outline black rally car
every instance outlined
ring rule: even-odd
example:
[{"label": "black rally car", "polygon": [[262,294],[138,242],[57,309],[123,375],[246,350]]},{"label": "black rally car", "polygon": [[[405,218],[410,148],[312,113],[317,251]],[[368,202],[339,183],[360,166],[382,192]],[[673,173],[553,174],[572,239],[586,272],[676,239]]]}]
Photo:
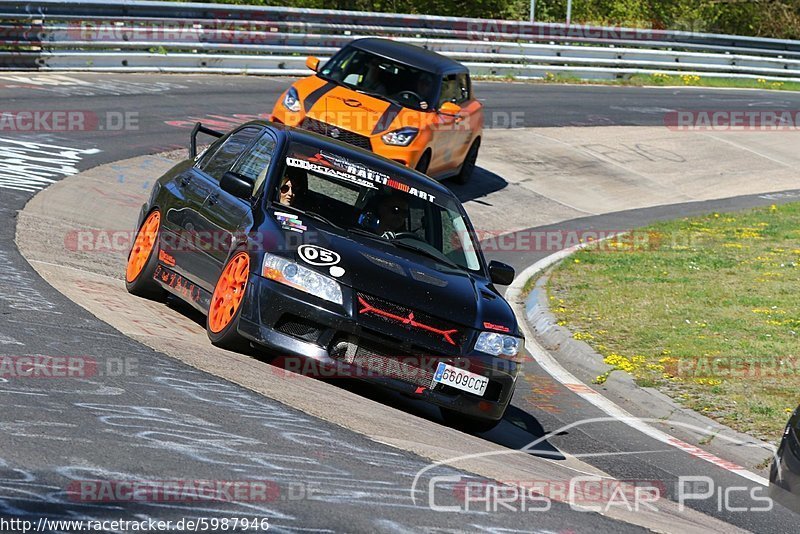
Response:
[{"label": "black rally car", "polygon": [[[197,125],[191,137],[191,158],[179,163],[158,180],[139,217],[138,232],[127,264],[126,281],[129,292],[151,298],[171,292],[207,315],[207,332],[212,342],[225,347],[249,342],[290,360],[310,362],[355,378],[362,378],[439,405],[447,422],[473,430],[489,429],[501,419],[512,397],[523,351],[523,339],[510,306],[492,284],[509,284],[514,276],[513,268],[495,261],[486,265],[465,210],[449,189],[419,173],[368,152],[322,136],[263,121],[249,122],[225,135]],[[198,131],[219,137],[202,155],[194,156]]]},{"label": "black rally car", "polygon": [[791,510],[800,514],[800,405],[793,413],[785,428],[783,437],[772,464],[770,472],[770,494],[772,498]]}]

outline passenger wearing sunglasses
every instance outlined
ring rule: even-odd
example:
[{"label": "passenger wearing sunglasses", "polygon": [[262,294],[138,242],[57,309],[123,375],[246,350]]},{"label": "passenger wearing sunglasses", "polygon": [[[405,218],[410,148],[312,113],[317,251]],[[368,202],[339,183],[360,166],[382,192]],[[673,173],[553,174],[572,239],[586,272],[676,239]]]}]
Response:
[{"label": "passenger wearing sunglasses", "polygon": [[297,202],[303,195],[306,189],[306,177],[305,172],[299,169],[288,169],[281,181],[278,193],[278,202],[284,205],[297,207]]}]

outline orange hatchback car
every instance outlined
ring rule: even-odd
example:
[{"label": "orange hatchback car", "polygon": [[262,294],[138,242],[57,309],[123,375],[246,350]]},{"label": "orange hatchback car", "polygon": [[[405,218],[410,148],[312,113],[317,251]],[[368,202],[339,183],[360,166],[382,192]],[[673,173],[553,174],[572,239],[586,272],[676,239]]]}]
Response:
[{"label": "orange hatchback car", "polygon": [[303,128],[371,151],[439,179],[452,178],[464,184],[473,173],[480,146],[484,121],[482,104],[473,96],[469,71],[464,65],[431,51],[412,45],[385,39],[365,38],[353,41],[340,50],[322,67],[318,58],[309,57],[305,64],[317,74],[298,81],[282,94],[274,107],[271,118],[275,122]]}]

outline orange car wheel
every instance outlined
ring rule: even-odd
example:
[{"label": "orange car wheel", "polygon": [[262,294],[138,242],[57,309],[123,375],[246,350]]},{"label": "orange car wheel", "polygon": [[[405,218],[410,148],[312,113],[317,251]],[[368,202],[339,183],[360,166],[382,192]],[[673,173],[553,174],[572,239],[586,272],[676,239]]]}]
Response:
[{"label": "orange car wheel", "polygon": [[207,331],[210,339],[216,346],[232,347],[243,341],[236,330],[239,315],[245,295],[250,274],[250,260],[248,252],[237,252],[228,262],[224,268],[217,283],[211,299],[207,321]]},{"label": "orange car wheel", "polygon": [[154,298],[163,296],[164,290],[152,279],[157,265],[158,251],[158,242],[161,218],[160,212],[156,210],[150,213],[139,230],[129,255],[126,270],[126,288],[130,293],[147,298]]}]

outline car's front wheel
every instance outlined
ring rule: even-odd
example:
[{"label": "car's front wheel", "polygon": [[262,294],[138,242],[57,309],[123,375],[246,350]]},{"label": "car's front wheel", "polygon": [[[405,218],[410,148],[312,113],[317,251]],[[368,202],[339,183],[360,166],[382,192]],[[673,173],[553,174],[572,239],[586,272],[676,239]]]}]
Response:
[{"label": "car's front wheel", "polygon": [[245,348],[247,345],[246,341],[237,331],[238,324],[250,274],[250,258],[247,252],[242,251],[233,255],[226,264],[217,282],[211,299],[207,321],[207,334],[213,344],[222,348],[233,349]]},{"label": "car's front wheel", "polygon": [[454,179],[455,182],[462,185],[466,184],[471,179],[475,169],[480,146],[480,139],[478,138],[472,144],[462,165],[460,172]]},{"label": "car's front wheel", "polygon": [[164,298],[165,292],[153,279],[158,262],[159,248],[158,244],[161,218],[159,210],[154,210],[148,216],[140,227],[128,257],[125,279],[128,292],[141,297],[152,299]]},{"label": "car's front wheel", "polygon": [[440,407],[440,412],[446,424],[450,426],[468,433],[482,433],[490,431],[498,425],[502,419],[496,420],[484,419],[466,415],[450,409]]}]

